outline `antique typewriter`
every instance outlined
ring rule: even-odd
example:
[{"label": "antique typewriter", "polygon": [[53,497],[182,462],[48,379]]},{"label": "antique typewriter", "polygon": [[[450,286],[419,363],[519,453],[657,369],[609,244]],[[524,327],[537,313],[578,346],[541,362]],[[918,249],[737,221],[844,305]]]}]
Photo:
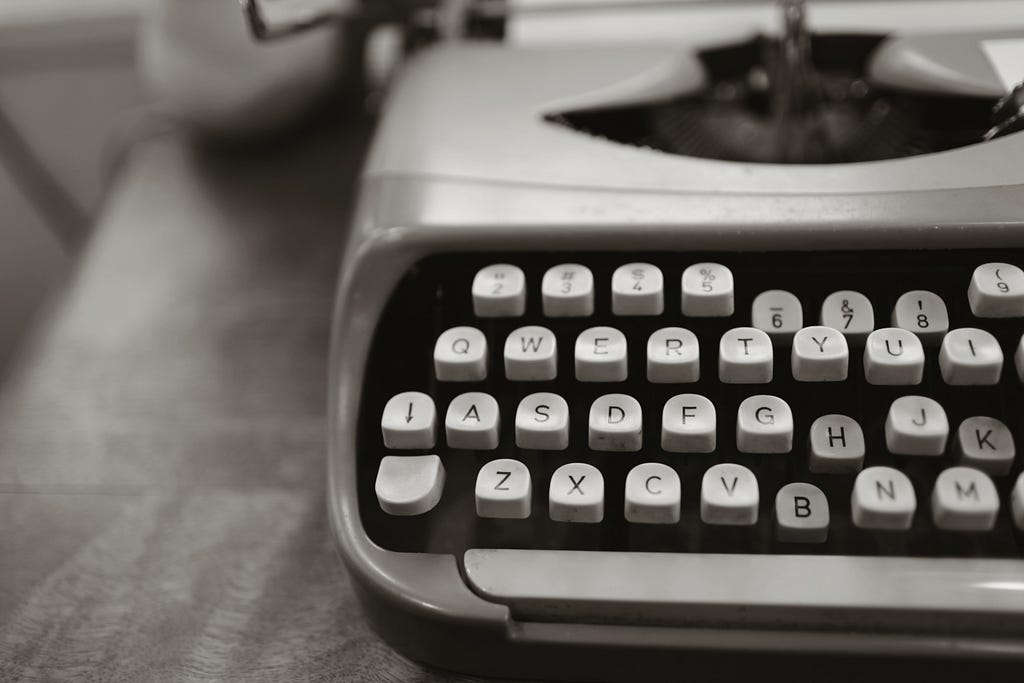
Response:
[{"label": "antique typewriter", "polygon": [[[1024,97],[1024,1],[665,2],[508,0],[387,4],[348,20],[398,31],[408,56],[388,89],[339,281],[330,378],[329,508],[337,546],[376,631],[409,657],[463,672],[508,677],[669,681],[771,668],[772,676],[880,677],[930,662],[945,673],[1024,660],[1024,461],[1014,445],[1024,443]],[[260,4],[248,3],[250,20],[264,37],[320,21],[312,11],[276,28]]]}]

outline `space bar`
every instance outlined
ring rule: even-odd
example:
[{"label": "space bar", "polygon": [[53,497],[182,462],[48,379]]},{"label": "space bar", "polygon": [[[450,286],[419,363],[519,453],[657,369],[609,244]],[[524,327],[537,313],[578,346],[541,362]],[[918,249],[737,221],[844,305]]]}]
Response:
[{"label": "space bar", "polygon": [[777,627],[864,626],[867,618],[875,627],[981,629],[992,633],[1024,626],[1024,585],[1015,560],[667,553],[472,549],[464,554],[465,575],[472,589],[487,600],[508,605],[514,617],[523,621],[623,623],[679,625],[735,624],[740,625],[771,624]]}]

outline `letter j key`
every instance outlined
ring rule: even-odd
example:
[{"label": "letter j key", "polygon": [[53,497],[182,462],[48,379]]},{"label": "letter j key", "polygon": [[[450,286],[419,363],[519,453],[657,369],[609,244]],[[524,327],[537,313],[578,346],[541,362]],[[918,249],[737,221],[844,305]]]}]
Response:
[{"label": "letter j key", "polygon": [[895,400],[891,405],[885,425],[885,436],[888,449],[892,454],[908,455],[939,456],[944,453],[950,430],[947,416],[941,405],[932,399],[920,396],[904,396]]}]

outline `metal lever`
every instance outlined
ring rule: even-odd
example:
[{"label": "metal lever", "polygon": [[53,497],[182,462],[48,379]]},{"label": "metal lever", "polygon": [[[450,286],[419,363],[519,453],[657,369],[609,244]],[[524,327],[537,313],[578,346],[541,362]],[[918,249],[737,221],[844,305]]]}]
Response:
[{"label": "metal lever", "polygon": [[811,38],[807,24],[805,0],[777,0],[782,15],[783,33],[779,46],[779,54],[772,62],[773,107],[778,126],[777,151],[779,158],[789,161],[798,161],[808,158],[809,150],[826,150],[830,147],[824,124],[821,107],[824,100],[817,70],[812,61]]},{"label": "metal lever", "polygon": [[239,0],[253,36],[262,41],[274,40],[301,32],[342,18],[352,13],[354,3],[350,0]]},{"label": "metal lever", "polygon": [[488,20],[503,17],[506,12],[505,0],[362,0],[252,0],[239,0],[253,36],[262,42],[289,36],[334,21],[345,19],[357,19],[363,26],[374,26],[383,23],[398,23],[411,16],[418,28],[431,30],[440,37],[461,37],[470,16]]},{"label": "metal lever", "polygon": [[993,113],[993,126],[982,136],[985,141],[1024,130],[1024,81],[1014,88],[1012,92],[1001,98],[994,108]]}]

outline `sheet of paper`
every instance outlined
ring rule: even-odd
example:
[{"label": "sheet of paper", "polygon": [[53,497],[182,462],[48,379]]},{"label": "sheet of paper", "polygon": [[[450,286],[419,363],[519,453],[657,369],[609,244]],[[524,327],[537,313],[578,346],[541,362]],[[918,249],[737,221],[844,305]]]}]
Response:
[{"label": "sheet of paper", "polygon": [[[775,3],[686,0],[671,2],[652,0],[509,0],[511,15],[506,27],[506,36],[510,43],[520,45],[567,45],[585,43],[660,42],[685,43],[701,46],[748,31],[775,34],[779,31],[779,14]],[[1024,32],[1024,0],[836,0],[829,2],[810,2],[807,19],[813,29],[824,32],[856,32],[913,34],[973,31],[1003,31],[1019,26]]]},{"label": "sheet of paper", "polygon": [[1018,84],[1024,81],[1024,38],[988,40],[982,41],[982,49],[1008,93]]}]

